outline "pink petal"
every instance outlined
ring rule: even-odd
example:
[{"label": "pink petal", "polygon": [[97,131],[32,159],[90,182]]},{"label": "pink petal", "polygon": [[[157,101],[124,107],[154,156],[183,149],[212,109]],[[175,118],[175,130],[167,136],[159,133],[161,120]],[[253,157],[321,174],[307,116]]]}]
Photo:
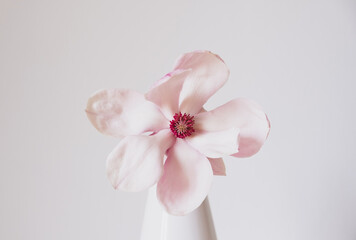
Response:
[{"label": "pink petal", "polygon": [[170,72],[165,75],[160,79],[155,82],[152,86],[151,89],[152,89],[165,82],[172,77],[172,76],[184,71],[186,70],[180,71],[182,70],[177,70],[179,71],[174,71]]},{"label": "pink petal", "polygon": [[182,70],[184,71],[178,70],[173,72],[166,75],[149,91],[145,95],[146,99],[154,103],[159,106],[163,114],[169,119],[173,117],[175,113],[179,112],[179,97],[180,91],[184,82],[184,81],[191,71],[192,70]]},{"label": "pink petal", "polygon": [[232,128],[219,131],[206,131],[208,132],[199,131],[190,137],[185,139],[195,148],[203,154],[208,157],[213,158],[217,158],[235,153],[238,148],[238,138],[239,128]]},{"label": "pink petal", "polygon": [[208,99],[224,85],[228,78],[229,74],[228,68],[219,56],[208,51],[197,51],[182,55],[177,62],[173,70],[182,70],[191,69],[189,76],[185,80],[180,93],[180,111],[184,113],[196,114],[200,111]]},{"label": "pink petal", "polygon": [[214,175],[222,176],[226,176],[226,170],[224,162],[222,158],[208,158],[208,159],[210,162],[213,172]]},{"label": "pink petal", "polygon": [[152,136],[139,135],[139,136],[126,136],[109,155],[107,159],[107,175],[114,188],[126,191],[140,191],[149,188],[157,182],[163,173],[163,160],[165,152],[173,144],[175,139],[169,130],[163,130]]},{"label": "pink petal", "polygon": [[208,160],[206,157],[193,148],[182,139],[177,139],[175,144],[168,152],[168,156],[164,166],[164,170],[163,175],[159,181],[157,187],[157,197],[169,214],[180,215],[184,215],[196,209],[203,201],[206,197],[211,186],[213,174],[211,166]]},{"label": "pink petal", "polygon": [[129,90],[112,89],[110,90],[102,90],[97,92],[89,98],[86,111],[89,119],[96,129],[100,131],[101,133],[117,137],[139,134],[149,131],[155,132],[169,127],[169,122],[162,114],[157,106],[151,102],[147,101],[142,94]]},{"label": "pink petal", "polygon": [[269,122],[265,114],[257,103],[250,100],[239,98],[241,99],[235,99],[211,111],[199,113],[195,118],[195,129],[209,131],[217,131],[232,127],[236,127],[240,129],[239,138],[239,148],[232,156],[239,157],[248,157],[253,155],[258,152],[267,138],[270,128]]}]

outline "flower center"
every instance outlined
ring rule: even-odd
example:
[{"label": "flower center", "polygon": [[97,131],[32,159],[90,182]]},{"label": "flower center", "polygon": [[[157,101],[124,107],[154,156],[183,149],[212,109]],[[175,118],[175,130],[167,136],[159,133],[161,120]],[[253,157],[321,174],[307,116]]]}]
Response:
[{"label": "flower center", "polygon": [[187,113],[182,114],[180,111],[179,113],[177,113],[173,116],[173,120],[170,121],[170,128],[174,135],[178,138],[184,138],[191,135],[195,131],[193,127],[194,123],[194,116],[190,116],[190,114],[185,114]]}]

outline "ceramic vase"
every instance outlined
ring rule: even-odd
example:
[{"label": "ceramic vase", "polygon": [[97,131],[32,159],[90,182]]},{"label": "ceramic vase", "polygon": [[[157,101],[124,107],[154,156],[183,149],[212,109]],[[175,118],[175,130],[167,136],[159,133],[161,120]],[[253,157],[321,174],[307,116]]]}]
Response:
[{"label": "ceramic vase", "polygon": [[156,188],[154,187],[149,190],[147,200],[144,218],[140,240],[213,240],[217,240],[214,224],[208,199],[207,197],[202,204],[197,209],[185,216],[173,216],[164,211],[157,199],[156,194]]}]

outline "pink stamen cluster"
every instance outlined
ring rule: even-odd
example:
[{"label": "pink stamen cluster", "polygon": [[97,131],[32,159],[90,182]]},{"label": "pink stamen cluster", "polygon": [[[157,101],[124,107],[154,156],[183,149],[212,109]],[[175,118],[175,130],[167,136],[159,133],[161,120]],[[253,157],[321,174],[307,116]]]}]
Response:
[{"label": "pink stamen cluster", "polygon": [[187,113],[182,114],[180,111],[179,113],[177,113],[173,116],[173,120],[170,121],[170,128],[174,135],[178,138],[184,138],[191,135],[195,131],[193,127],[194,123],[194,116],[189,115],[191,114],[185,114]]}]

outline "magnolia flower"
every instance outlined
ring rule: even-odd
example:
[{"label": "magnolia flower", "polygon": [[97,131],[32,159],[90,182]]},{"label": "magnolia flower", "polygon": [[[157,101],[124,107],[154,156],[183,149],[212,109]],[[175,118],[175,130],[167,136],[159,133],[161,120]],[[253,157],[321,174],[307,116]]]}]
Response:
[{"label": "magnolia flower", "polygon": [[269,132],[270,126],[267,117],[258,104],[246,99],[237,98],[211,111],[205,111],[203,106],[210,97],[227,82],[229,74],[228,68],[220,57],[208,51],[195,51],[181,56],[176,63],[172,71],[156,82],[152,89],[144,95],[131,90],[112,89],[98,91],[89,98],[86,110],[88,118],[97,130],[104,134],[116,137],[124,137],[110,154],[107,159],[107,176],[115,189],[134,192],[144,190],[157,184],[157,196],[159,201],[168,213],[176,215],[184,215],[196,209],[206,197],[212,184],[213,175],[225,175],[225,166],[221,156],[248,157],[259,151]]}]

